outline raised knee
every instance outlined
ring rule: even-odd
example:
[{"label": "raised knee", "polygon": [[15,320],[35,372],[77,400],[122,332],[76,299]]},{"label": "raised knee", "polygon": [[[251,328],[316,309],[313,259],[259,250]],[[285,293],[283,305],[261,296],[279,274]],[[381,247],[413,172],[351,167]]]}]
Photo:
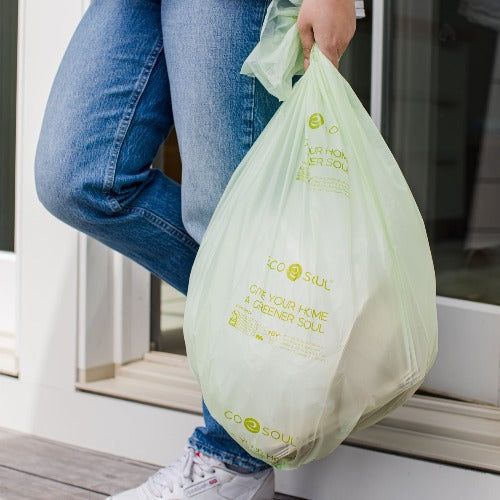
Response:
[{"label": "raised knee", "polygon": [[62,163],[53,158],[37,154],[34,167],[35,185],[37,197],[44,207],[52,214],[58,218],[65,220],[74,209],[77,202],[74,183],[67,178],[66,171],[67,171]]},{"label": "raised knee", "polygon": [[54,216],[70,225],[79,228],[84,224],[95,218],[95,214],[99,211],[104,204],[100,201],[101,196],[99,187],[93,183],[91,174],[86,176],[81,175],[88,167],[79,162],[74,155],[70,155],[65,158],[56,158],[51,155],[42,153],[37,151],[34,168],[35,185],[37,197],[44,207]]}]

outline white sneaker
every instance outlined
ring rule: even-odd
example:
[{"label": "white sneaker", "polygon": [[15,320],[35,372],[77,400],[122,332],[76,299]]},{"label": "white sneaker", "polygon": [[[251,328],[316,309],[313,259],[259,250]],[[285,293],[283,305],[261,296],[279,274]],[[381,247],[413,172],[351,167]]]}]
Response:
[{"label": "white sneaker", "polygon": [[224,463],[214,458],[194,450],[191,446],[187,445],[182,456],[172,465],[162,468],[137,487],[107,498],[106,500],[177,500],[188,498],[194,500],[272,500],[274,495],[274,469],[254,473],[244,474],[228,469]]}]

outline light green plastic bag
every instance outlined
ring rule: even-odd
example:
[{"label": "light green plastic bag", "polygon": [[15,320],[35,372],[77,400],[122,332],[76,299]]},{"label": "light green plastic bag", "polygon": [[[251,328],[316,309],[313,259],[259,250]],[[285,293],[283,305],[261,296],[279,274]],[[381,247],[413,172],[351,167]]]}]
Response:
[{"label": "light green plastic bag", "polygon": [[[329,454],[354,430],[374,424],[413,394],[434,362],[437,351],[437,327],[434,270],[423,221],[405,179],[380,133],[347,82],[315,45],[312,51],[310,68],[291,90],[291,78],[301,61],[300,43],[292,14],[281,18],[275,1],[269,11],[261,42],[246,62],[243,71],[253,71],[268,88],[285,101],[234,173],[214,213],[200,247],[191,273],[185,315],[184,333],[190,365],[199,381],[209,412],[248,453],[278,468],[291,469]],[[268,62],[280,55],[295,54],[285,66],[274,66]],[[277,48],[273,55],[266,49]]]}]

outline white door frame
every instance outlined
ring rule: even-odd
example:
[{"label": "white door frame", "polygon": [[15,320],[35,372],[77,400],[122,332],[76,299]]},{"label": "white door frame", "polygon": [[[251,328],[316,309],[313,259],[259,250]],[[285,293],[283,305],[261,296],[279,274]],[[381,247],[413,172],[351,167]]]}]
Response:
[{"label": "white door frame", "polygon": [[18,267],[16,265],[17,261],[16,254],[13,252],[0,251],[0,333],[15,335],[16,329],[16,314],[17,306],[16,302],[17,292],[16,288],[17,280],[16,272]]}]

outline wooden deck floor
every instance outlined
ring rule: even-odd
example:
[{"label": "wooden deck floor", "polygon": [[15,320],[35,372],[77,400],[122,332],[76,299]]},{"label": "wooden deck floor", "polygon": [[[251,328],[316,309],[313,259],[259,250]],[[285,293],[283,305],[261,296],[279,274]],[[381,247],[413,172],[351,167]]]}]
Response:
[{"label": "wooden deck floor", "polygon": [[[44,500],[103,499],[110,495],[135,486],[141,483],[161,466],[140,462],[117,456],[102,453],[57,442],[22,433],[0,428],[0,500]],[[301,500],[286,495],[276,494],[275,500]]]}]

